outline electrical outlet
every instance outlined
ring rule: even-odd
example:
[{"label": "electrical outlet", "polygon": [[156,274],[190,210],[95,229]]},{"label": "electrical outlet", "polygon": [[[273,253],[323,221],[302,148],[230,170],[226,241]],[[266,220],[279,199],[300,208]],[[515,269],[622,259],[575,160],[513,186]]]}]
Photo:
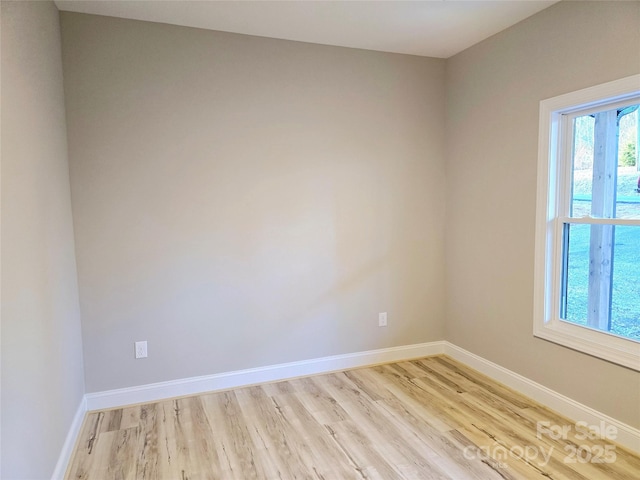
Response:
[{"label": "electrical outlet", "polygon": [[380,313],[379,314],[379,326],[382,327],[386,327],[387,325],[387,312],[382,312]]},{"label": "electrical outlet", "polygon": [[135,343],[135,357],[136,359],[141,358],[145,358],[148,356],[147,353],[147,341],[138,341],[136,342]]}]

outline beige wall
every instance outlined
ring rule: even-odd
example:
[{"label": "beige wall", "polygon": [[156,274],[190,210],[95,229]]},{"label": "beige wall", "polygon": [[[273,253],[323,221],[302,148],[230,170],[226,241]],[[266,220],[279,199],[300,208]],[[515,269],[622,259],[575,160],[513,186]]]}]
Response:
[{"label": "beige wall", "polygon": [[[110,18],[62,13],[63,52],[73,205],[88,392],[376,348],[445,339],[636,427],[640,427],[640,377],[637,373],[532,337],[533,246],[538,108],[541,99],[640,72],[640,3],[562,2],[448,60],[439,60],[273,40]],[[84,388],[70,208],[57,12],[51,3],[2,3],[2,478],[43,478],[49,476]],[[133,360],[133,341],[149,340],[149,359]],[[389,328],[377,328],[377,312],[389,311]]]},{"label": "beige wall", "polygon": [[0,474],[1,479],[42,479],[51,477],[64,441],[84,391],[79,309],[70,198],[58,12],[52,2],[3,2],[1,6],[2,28],[1,122],[2,128],[1,168],[2,286],[1,326],[2,330],[1,358],[2,464]]},{"label": "beige wall", "polygon": [[532,338],[534,243],[538,113],[540,100],[640,72],[640,2],[561,2],[513,27],[447,60],[447,283],[446,337],[449,341],[633,426],[640,427],[640,374],[545,341]]},{"label": "beige wall", "polygon": [[[444,300],[444,60],[283,41],[113,18],[62,13],[63,55],[69,135],[72,192],[88,392],[333,355],[443,339]],[[149,341],[149,359],[133,359],[135,340]],[[378,311],[389,313],[389,327],[378,328]]]}]

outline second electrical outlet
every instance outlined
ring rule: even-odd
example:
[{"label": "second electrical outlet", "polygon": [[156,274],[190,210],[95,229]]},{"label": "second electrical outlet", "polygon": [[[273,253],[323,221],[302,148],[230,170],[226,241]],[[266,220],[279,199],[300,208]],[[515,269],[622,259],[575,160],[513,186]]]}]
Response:
[{"label": "second electrical outlet", "polygon": [[379,326],[382,327],[386,327],[387,325],[387,312],[382,312],[380,313],[379,314]]}]

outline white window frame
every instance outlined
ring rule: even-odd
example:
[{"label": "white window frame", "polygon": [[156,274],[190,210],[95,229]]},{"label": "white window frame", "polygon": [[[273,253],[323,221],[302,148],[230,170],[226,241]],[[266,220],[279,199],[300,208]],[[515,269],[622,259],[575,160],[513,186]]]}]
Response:
[{"label": "white window frame", "polygon": [[[562,228],[566,218],[560,216],[562,203],[566,201],[567,192],[562,189],[568,184],[566,175],[570,175],[570,167],[563,162],[571,148],[571,139],[562,137],[569,127],[563,124],[572,113],[581,110],[595,108],[616,102],[632,100],[640,95],[640,74],[544,100],[540,104],[537,186],[537,196],[534,281],[534,312],[533,332],[534,336],[640,371],[640,343],[602,331],[574,324],[560,319],[560,288],[562,264]],[[629,225],[640,225],[640,220],[607,219],[602,222]],[[580,223],[573,218],[570,223]]]}]

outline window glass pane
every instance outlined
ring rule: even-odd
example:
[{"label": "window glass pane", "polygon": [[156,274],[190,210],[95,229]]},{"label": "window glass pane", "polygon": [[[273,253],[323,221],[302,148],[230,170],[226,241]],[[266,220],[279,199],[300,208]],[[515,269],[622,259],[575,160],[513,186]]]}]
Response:
[{"label": "window glass pane", "polygon": [[[640,341],[640,226],[582,225],[568,225],[568,233],[566,237],[563,300],[563,320],[576,324],[598,329]],[[608,242],[613,237],[613,249]]]},{"label": "window glass pane", "polygon": [[573,323],[583,325],[587,325],[588,296],[589,273],[590,225],[568,225],[569,230],[568,243],[565,247],[568,251],[568,256],[565,266],[566,271],[565,274],[565,296],[564,301],[566,305],[566,312],[564,319]]},{"label": "window glass pane", "polygon": [[633,218],[640,219],[640,171],[638,167],[638,147],[637,143],[639,138],[638,115],[638,107],[636,104],[634,112],[632,107],[622,112],[619,122],[618,163],[617,196],[616,218]]},{"label": "window glass pane", "polygon": [[571,216],[576,217],[590,216],[591,212],[592,183],[593,171],[594,131],[594,125],[595,121],[594,117],[590,115],[577,117],[574,122],[573,176],[572,181],[572,209]]},{"label": "window glass pane", "polygon": [[615,246],[613,275],[611,332],[640,341],[640,226],[615,226]]},{"label": "window glass pane", "polygon": [[617,109],[576,117],[573,124],[573,150],[571,186],[572,190],[570,210],[570,216],[577,217],[591,216],[601,218],[631,218],[640,219],[640,172],[638,168],[638,105],[629,105]]}]

